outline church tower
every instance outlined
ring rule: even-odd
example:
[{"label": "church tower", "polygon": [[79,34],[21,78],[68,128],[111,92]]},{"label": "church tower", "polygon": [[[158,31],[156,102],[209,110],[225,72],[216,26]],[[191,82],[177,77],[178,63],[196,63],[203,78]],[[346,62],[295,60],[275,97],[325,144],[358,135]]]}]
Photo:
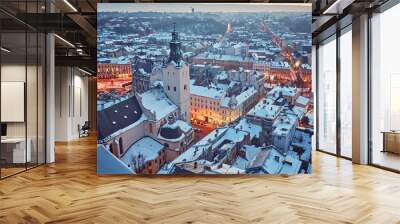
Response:
[{"label": "church tower", "polygon": [[169,57],[167,61],[164,65],[163,72],[163,87],[165,92],[171,101],[175,103],[179,108],[179,114],[178,118],[188,122],[190,122],[190,88],[189,67],[183,59],[180,40],[178,34],[175,29],[175,23],[172,34],[172,39],[170,43],[170,52]]}]

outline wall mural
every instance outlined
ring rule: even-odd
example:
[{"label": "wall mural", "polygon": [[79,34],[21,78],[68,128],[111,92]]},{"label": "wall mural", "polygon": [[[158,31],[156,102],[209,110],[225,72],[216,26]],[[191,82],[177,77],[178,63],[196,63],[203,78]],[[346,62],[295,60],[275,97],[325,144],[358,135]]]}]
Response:
[{"label": "wall mural", "polygon": [[140,4],[104,3],[98,5],[98,37],[97,102],[98,125],[97,170],[99,174],[165,174],[169,175],[190,174],[310,174],[312,169],[311,161],[312,139],[314,122],[311,71],[311,4],[186,4]]}]

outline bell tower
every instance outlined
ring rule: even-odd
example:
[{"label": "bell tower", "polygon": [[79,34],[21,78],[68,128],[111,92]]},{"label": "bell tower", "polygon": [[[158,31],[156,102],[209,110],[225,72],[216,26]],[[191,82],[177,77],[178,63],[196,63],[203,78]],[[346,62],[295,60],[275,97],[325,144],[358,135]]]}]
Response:
[{"label": "bell tower", "polygon": [[189,67],[187,63],[183,60],[183,56],[181,48],[181,41],[180,43],[178,32],[176,32],[175,24],[174,22],[173,31],[171,34],[170,49],[169,57],[167,61],[164,65],[163,72],[163,87],[165,92],[171,101],[177,105],[179,109],[179,114],[178,118],[185,121],[190,122],[190,88]]}]

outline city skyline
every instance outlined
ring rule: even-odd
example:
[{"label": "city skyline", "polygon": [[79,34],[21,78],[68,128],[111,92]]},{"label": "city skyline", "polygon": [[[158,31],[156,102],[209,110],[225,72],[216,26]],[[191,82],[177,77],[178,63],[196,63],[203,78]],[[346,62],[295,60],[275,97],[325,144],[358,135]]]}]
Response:
[{"label": "city skyline", "polygon": [[167,3],[169,4],[161,3],[134,3],[136,4],[128,3],[102,3],[98,5],[98,11],[101,12],[160,12],[173,13],[190,13],[193,8],[197,12],[221,12],[225,13],[244,12],[302,12],[309,13],[311,10],[311,4],[303,3],[305,4],[287,3],[241,3],[211,3],[213,4],[205,3]]}]

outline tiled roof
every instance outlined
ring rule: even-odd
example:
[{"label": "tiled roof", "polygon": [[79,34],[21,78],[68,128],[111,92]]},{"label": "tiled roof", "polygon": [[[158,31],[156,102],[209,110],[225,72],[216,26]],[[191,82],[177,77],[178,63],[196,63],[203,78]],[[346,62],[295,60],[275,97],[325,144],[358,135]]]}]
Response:
[{"label": "tiled roof", "polygon": [[137,100],[135,96],[133,96],[124,101],[123,101],[105,109],[97,112],[97,117],[98,121],[97,124],[98,140],[101,140],[109,136],[115,132],[128,126],[134,123],[139,120],[142,115],[142,111]]}]

